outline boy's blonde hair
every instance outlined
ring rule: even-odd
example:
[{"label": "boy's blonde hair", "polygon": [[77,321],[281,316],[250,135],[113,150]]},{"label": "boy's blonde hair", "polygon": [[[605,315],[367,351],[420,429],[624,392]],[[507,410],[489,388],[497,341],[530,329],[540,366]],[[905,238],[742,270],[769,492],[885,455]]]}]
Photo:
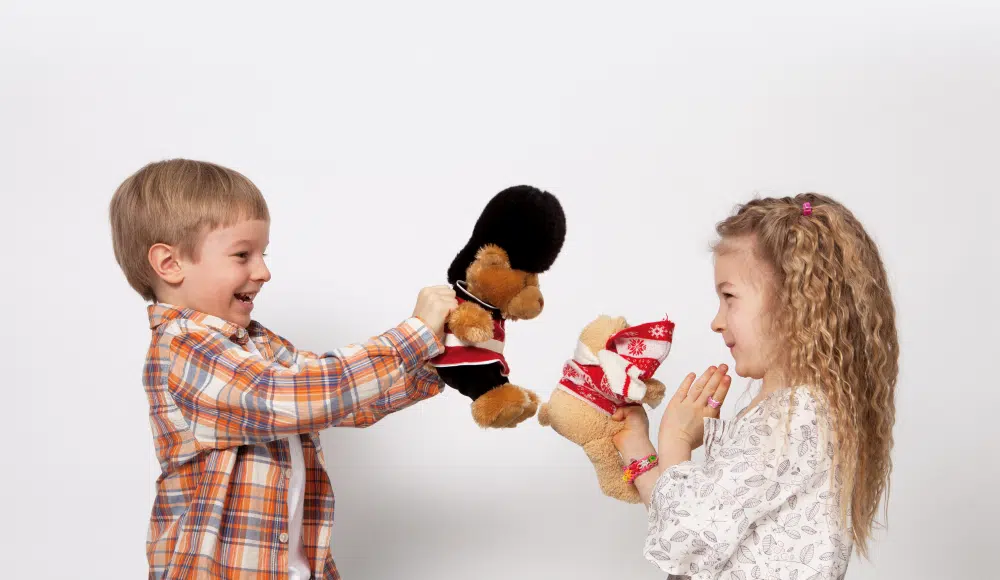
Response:
[{"label": "boy's blonde hair", "polygon": [[[735,214],[716,225],[721,247],[734,237],[751,236],[756,257],[770,270],[767,316],[778,359],[772,362],[792,385],[806,384],[828,408],[830,423],[835,437],[834,466],[841,489],[839,501],[841,521],[850,521],[854,542],[862,556],[868,556],[867,546],[880,500],[888,496],[895,413],[894,402],[899,352],[894,307],[885,270],[875,243],[852,213],[830,197],[809,193],[792,197],[757,199],[739,206]],[[811,216],[803,213],[803,203],[811,203]]]},{"label": "boy's blonde hair", "polygon": [[197,261],[201,243],[205,234],[214,229],[229,226],[246,219],[269,220],[269,212],[262,194],[250,180],[238,172],[212,163],[183,159],[172,159],[148,164],[129,177],[119,186],[110,203],[110,219],[115,257],[129,283],[145,300],[155,301],[154,283],[157,277],[149,262],[148,253],[153,244],[162,243],[176,247],[181,255]]}]

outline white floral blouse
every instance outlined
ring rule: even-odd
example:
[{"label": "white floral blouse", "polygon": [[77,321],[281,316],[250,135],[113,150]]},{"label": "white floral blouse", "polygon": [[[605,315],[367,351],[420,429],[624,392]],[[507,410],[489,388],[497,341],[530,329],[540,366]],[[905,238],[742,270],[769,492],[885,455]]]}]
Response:
[{"label": "white floral blouse", "polygon": [[775,392],[747,413],[733,420],[705,419],[705,462],[687,461],[665,470],[653,489],[649,511],[649,527],[643,554],[673,578],[741,580],[819,580],[844,578],[852,550],[851,535],[838,524],[837,484],[830,481],[833,451],[823,420],[825,414],[805,387]]}]

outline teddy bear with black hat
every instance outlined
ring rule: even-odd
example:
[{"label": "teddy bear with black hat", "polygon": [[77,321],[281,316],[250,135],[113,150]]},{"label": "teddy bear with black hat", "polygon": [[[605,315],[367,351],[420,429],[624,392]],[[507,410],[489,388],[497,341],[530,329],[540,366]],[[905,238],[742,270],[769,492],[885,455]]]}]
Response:
[{"label": "teddy bear with black hat", "polygon": [[539,275],[550,269],[562,248],[566,234],[566,220],[561,204],[553,194],[529,185],[519,185],[504,189],[489,201],[475,224],[471,237],[452,262],[447,272],[448,282],[454,289],[460,306],[447,319],[444,342],[445,352],[430,362],[445,383],[472,400],[471,409],[474,421],[482,428],[511,428],[536,414],[539,400],[535,392],[509,382],[510,369],[504,354],[507,321],[535,319],[543,311],[544,301],[539,285]]}]

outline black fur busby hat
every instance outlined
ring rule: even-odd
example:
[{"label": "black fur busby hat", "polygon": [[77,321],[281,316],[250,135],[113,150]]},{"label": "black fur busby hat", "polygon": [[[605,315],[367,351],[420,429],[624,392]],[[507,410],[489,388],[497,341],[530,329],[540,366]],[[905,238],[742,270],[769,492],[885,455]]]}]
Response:
[{"label": "black fur busby hat", "polygon": [[494,244],[504,249],[507,253],[513,269],[539,274],[551,267],[562,248],[566,233],[566,220],[561,204],[553,194],[528,185],[519,185],[505,189],[493,197],[484,209],[476,223],[469,241],[453,261],[448,271],[448,283],[464,279],[468,267],[474,260],[477,252],[486,244]]}]

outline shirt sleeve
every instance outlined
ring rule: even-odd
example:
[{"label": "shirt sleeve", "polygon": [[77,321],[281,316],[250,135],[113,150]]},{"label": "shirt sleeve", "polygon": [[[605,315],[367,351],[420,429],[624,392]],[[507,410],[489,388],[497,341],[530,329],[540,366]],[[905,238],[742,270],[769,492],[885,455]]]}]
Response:
[{"label": "shirt sleeve", "polygon": [[[436,372],[425,365],[409,369],[401,380],[397,381],[379,397],[359,405],[356,411],[343,417],[335,426],[344,427],[364,428],[373,425],[388,415],[406,408],[418,402],[439,394],[445,385]],[[285,338],[269,332],[269,341],[276,358],[280,360],[290,359],[297,365],[316,359],[320,356],[310,351],[298,349]]]},{"label": "shirt sleeve", "polygon": [[775,513],[789,501],[794,506],[800,494],[823,483],[829,476],[831,448],[820,451],[817,438],[816,415],[811,406],[797,405],[791,409],[791,416],[778,404],[757,422],[747,423],[746,430],[720,452],[719,457],[703,462],[687,461],[666,469],[654,486],[648,516],[648,532],[644,549],[645,557],[669,574],[689,575],[693,578],[715,578],[725,570],[730,559],[753,558],[742,542],[753,533],[757,523]]},{"label": "shirt sleeve", "polygon": [[375,400],[368,404],[360,406],[358,410],[338,423],[336,427],[350,427],[363,428],[373,425],[389,414],[402,410],[418,402],[437,395],[442,391],[444,384],[436,372],[424,365],[407,374],[397,384]]},{"label": "shirt sleeve", "polygon": [[167,374],[168,390],[186,420],[196,440],[204,447],[219,448],[265,442],[298,433],[313,432],[334,426],[343,419],[354,415],[364,418],[378,416],[399,405],[404,398],[434,388],[428,382],[411,380],[425,361],[441,353],[444,346],[430,329],[416,318],[410,318],[399,325],[365,342],[321,354],[291,349],[292,362],[289,366],[254,356],[210,329],[191,329],[181,332],[170,341],[170,368]]}]

